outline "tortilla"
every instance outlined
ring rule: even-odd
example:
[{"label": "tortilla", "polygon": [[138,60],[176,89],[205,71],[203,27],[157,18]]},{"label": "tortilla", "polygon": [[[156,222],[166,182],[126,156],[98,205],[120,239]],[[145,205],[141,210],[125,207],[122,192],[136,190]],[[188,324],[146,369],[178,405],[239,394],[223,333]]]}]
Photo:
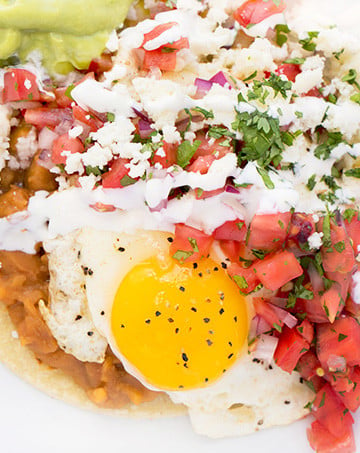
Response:
[{"label": "tortilla", "polygon": [[29,349],[22,345],[19,339],[14,335],[15,329],[4,305],[0,303],[0,361],[21,378],[39,390],[47,394],[51,397],[84,409],[101,412],[118,416],[144,417],[148,418],[156,416],[171,416],[184,414],[186,411],[185,406],[173,404],[166,395],[160,394],[154,401],[141,404],[140,406],[129,404],[120,409],[104,409],[100,408],[91,402],[82,388],[74,382],[72,378],[68,376],[60,370],[52,369],[45,365],[38,362],[34,355]]}]

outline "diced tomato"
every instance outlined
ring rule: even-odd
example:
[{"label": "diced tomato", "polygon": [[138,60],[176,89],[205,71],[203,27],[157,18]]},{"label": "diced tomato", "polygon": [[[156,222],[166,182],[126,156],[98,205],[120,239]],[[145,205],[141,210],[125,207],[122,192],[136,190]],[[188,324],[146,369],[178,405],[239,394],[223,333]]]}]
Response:
[{"label": "diced tomato", "polygon": [[328,322],[328,318],[325,311],[323,306],[321,303],[321,297],[318,291],[313,291],[314,296],[313,299],[308,300],[299,298],[297,299],[295,308],[296,312],[301,313],[305,313],[307,318],[310,322],[317,323]]},{"label": "diced tomato", "polygon": [[296,365],[296,369],[302,377],[306,380],[310,379],[317,375],[317,371],[321,366],[320,362],[316,356],[312,351],[308,351],[303,355],[301,356]]},{"label": "diced tomato", "polygon": [[289,373],[292,373],[296,366],[301,356],[305,354],[309,349],[309,344],[298,332],[296,328],[291,329],[285,326],[279,338],[278,344],[274,354],[275,363],[281,368]]},{"label": "diced tomato", "polygon": [[309,97],[313,97],[322,98],[324,97],[319,88],[315,87],[311,89],[303,96]]},{"label": "diced tomato", "polygon": [[360,326],[354,318],[348,317],[337,319],[333,324],[319,324],[317,328],[317,354],[322,366],[326,370],[328,370],[330,361],[332,356],[344,357],[348,366],[360,365]]},{"label": "diced tomato", "polygon": [[98,75],[111,70],[113,65],[112,58],[110,54],[107,54],[103,53],[100,57],[96,58],[93,59],[90,63],[88,70]]},{"label": "diced tomato", "polygon": [[312,413],[320,424],[324,427],[334,436],[342,438],[347,435],[352,429],[352,425],[354,421],[350,413],[334,390],[331,388],[330,384],[325,384],[317,394],[312,407]]},{"label": "diced tomato", "polygon": [[351,373],[347,370],[342,375],[340,370],[340,372],[336,371],[333,373],[329,373],[327,376],[329,382],[332,386],[332,387],[337,393],[340,396],[345,393],[352,392],[354,389],[355,384],[354,383],[350,378],[349,373]]},{"label": "diced tomato", "polygon": [[289,81],[294,82],[295,82],[296,76],[301,73],[301,71],[299,65],[295,64],[287,63],[283,63],[285,64],[280,65],[275,71],[276,74],[280,76],[281,75],[285,75]]},{"label": "diced tomato", "polygon": [[255,214],[251,222],[248,245],[250,249],[259,249],[269,251],[281,248],[287,236],[289,223],[291,218],[291,212],[286,213],[270,214]]},{"label": "diced tomato", "polygon": [[345,304],[346,310],[350,313],[355,317],[358,317],[360,314],[360,304],[356,303],[350,295],[346,300]]},{"label": "diced tomato", "polygon": [[176,224],[175,229],[175,236],[170,248],[170,254],[181,263],[186,262],[194,262],[208,256],[210,248],[213,242],[212,236],[206,234],[202,231],[183,224]]},{"label": "diced tomato", "polygon": [[5,72],[4,78],[3,103],[18,101],[40,101],[41,97],[40,92],[38,88],[36,77],[34,74],[27,70],[14,68]]},{"label": "diced tomato", "polygon": [[119,158],[114,160],[108,172],[104,173],[102,176],[102,186],[105,188],[121,188],[131,184],[136,181],[128,176],[129,169],[126,165],[130,161],[126,159]]},{"label": "diced tomato", "polygon": [[56,164],[66,164],[66,158],[63,154],[64,151],[68,151],[72,154],[75,153],[82,153],[84,150],[84,146],[80,139],[71,137],[67,134],[63,134],[55,139],[52,146],[52,152],[51,157],[52,161]]},{"label": "diced tomato", "polygon": [[158,37],[166,31],[178,24],[175,22],[167,22],[169,23],[160,24],[147,33],[144,34],[144,38],[142,43],[141,46],[142,47],[148,42],[153,40]]},{"label": "diced tomato", "polygon": [[55,108],[39,107],[41,108],[29,109],[26,110],[24,116],[25,122],[33,125],[40,129],[46,127],[54,128],[60,123],[65,120],[71,121],[72,117],[70,109],[59,109]]},{"label": "diced tomato", "polygon": [[214,230],[213,235],[215,240],[230,240],[242,242],[246,239],[247,229],[246,225],[244,221],[245,220],[238,219],[226,222]]},{"label": "diced tomato", "polygon": [[143,68],[149,69],[152,67],[156,67],[164,71],[174,71],[176,67],[176,51],[168,53],[163,52],[162,49],[157,49],[152,51],[145,51],[143,63]]},{"label": "diced tomato", "polygon": [[201,156],[206,156],[210,154],[214,156],[219,159],[223,157],[230,152],[234,152],[231,146],[223,146],[225,139],[225,137],[218,139],[209,141],[204,132],[198,132],[195,139],[200,141],[200,144],[193,156],[192,161],[196,159]]},{"label": "diced tomato", "polygon": [[356,255],[358,254],[358,247],[360,244],[360,222],[359,215],[354,215],[352,219],[350,220],[351,221],[347,220],[344,221],[346,230],[350,239],[351,239],[353,248]]},{"label": "diced tomato", "polygon": [[355,441],[352,429],[349,429],[345,435],[341,437],[337,437],[330,433],[322,424],[315,420],[307,431],[308,440],[312,449],[319,453],[355,453],[356,451]]},{"label": "diced tomato", "polygon": [[285,8],[285,3],[281,0],[279,2],[259,0],[248,0],[241,5],[234,13],[234,18],[241,26],[246,27],[253,24],[256,24],[273,15],[283,12]]},{"label": "diced tomato", "polygon": [[[239,287],[242,293],[248,294],[255,290],[259,283],[259,281],[251,265],[249,268],[245,268],[236,263],[232,263],[227,270],[229,275],[236,283]],[[279,320],[276,315],[276,320]]]},{"label": "diced tomato", "polygon": [[257,314],[262,317],[265,321],[278,331],[281,332],[284,324],[280,318],[273,305],[261,297],[254,297],[253,302],[254,308]]},{"label": "diced tomato", "polygon": [[168,168],[173,165],[177,164],[177,154],[178,144],[174,143],[171,143],[163,142],[163,147],[162,145],[164,155],[162,155],[156,152],[154,154],[152,160],[153,166],[157,163],[162,164],[160,165],[164,168]]},{"label": "diced tomato", "polygon": [[262,260],[259,260],[253,265],[258,278],[265,287],[273,291],[277,290],[290,281],[303,274],[303,270],[296,258],[294,254],[286,250],[285,250],[266,257]]},{"label": "diced tomato", "polygon": [[176,55],[179,50],[189,48],[189,43],[188,38],[182,37],[178,40],[161,45],[157,48],[148,51],[144,46],[149,42],[153,40],[175,25],[177,25],[175,21],[167,24],[161,24],[157,26],[152,30],[144,35],[144,39],[141,46],[144,50],[143,68],[149,69],[153,66],[165,71],[171,71],[175,70],[176,64]]},{"label": "diced tomato", "polygon": [[331,280],[334,281],[339,288],[341,296],[345,302],[348,295],[348,294],[352,280],[352,273],[336,272],[326,272],[326,277]]},{"label": "diced tomato", "polygon": [[100,120],[97,116],[92,113],[86,111],[77,105],[76,105],[72,108],[73,118],[89,126],[92,132],[95,132],[104,125],[103,121]]},{"label": "diced tomato", "polygon": [[353,383],[352,388],[347,392],[343,392],[339,393],[339,397],[348,409],[354,412],[360,407],[360,370],[357,366],[350,371],[348,379]]},{"label": "diced tomato", "polygon": [[214,155],[209,155],[205,156],[202,156],[198,157],[195,161],[186,168],[187,171],[196,173],[205,174],[207,173],[212,164],[216,159]]},{"label": "diced tomato", "polygon": [[58,106],[62,108],[70,107],[72,102],[73,102],[71,98],[66,94],[68,90],[68,87],[59,87],[61,88],[56,88],[54,92],[55,94],[56,101]]},{"label": "diced tomato", "polygon": [[338,284],[334,283],[330,288],[321,295],[320,303],[324,308],[326,314],[330,322],[333,323],[335,319],[341,312],[344,306],[344,302],[341,295],[341,290]]},{"label": "diced tomato", "polygon": [[323,265],[326,272],[343,272],[341,273],[351,272],[356,263],[353,249],[348,236],[344,227],[335,224],[333,220],[330,221],[331,247],[321,247],[321,253]]},{"label": "diced tomato", "polygon": [[239,260],[240,255],[241,245],[242,244],[237,241],[231,240],[221,240],[220,245],[221,249],[227,258],[231,261],[237,263]]},{"label": "diced tomato", "polygon": [[298,326],[296,327],[300,335],[310,344],[312,341],[314,337],[314,328],[312,324],[306,319],[302,321],[302,323]]}]

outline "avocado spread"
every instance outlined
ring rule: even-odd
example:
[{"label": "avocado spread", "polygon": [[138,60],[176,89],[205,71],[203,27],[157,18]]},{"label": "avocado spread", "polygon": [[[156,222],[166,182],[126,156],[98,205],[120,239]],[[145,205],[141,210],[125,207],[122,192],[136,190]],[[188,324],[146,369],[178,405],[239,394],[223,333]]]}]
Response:
[{"label": "avocado spread", "polygon": [[101,54],[112,30],[123,23],[132,0],[0,0],[0,59],[5,60],[16,53],[22,61],[26,59],[29,53],[36,50],[41,52],[44,66],[52,73],[65,74],[75,68],[82,70],[87,68],[92,58]]}]

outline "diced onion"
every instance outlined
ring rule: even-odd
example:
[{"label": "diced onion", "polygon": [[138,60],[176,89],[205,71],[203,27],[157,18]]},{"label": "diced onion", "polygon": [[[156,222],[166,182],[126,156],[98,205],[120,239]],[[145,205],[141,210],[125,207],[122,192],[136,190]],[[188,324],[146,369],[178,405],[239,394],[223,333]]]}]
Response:
[{"label": "diced onion", "polygon": [[38,144],[40,149],[43,150],[50,150],[52,147],[53,141],[59,136],[56,133],[47,127],[44,127],[40,132],[38,138]]},{"label": "diced onion", "polygon": [[267,334],[263,334],[259,336],[257,343],[256,348],[253,354],[257,359],[261,359],[268,363],[270,363],[273,358],[278,342],[278,338]]},{"label": "diced onion", "polygon": [[292,328],[296,326],[298,322],[297,318],[285,310],[274,305],[273,306],[273,307],[279,317],[279,318],[287,327]]}]

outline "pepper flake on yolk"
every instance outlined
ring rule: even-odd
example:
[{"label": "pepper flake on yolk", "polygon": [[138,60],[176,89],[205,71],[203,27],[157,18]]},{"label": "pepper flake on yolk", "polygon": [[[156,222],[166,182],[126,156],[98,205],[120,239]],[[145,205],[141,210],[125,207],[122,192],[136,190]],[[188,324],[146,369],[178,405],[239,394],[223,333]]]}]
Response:
[{"label": "pepper flake on yolk", "polygon": [[211,259],[205,259],[197,263],[181,265],[171,262],[163,262],[154,257],[133,267],[122,280],[115,297],[111,319],[111,328],[117,347],[125,359],[137,370],[144,380],[155,388],[166,390],[193,389],[215,381],[234,363],[241,354],[248,332],[248,318],[245,298],[240,294],[237,286],[217,263]]}]

